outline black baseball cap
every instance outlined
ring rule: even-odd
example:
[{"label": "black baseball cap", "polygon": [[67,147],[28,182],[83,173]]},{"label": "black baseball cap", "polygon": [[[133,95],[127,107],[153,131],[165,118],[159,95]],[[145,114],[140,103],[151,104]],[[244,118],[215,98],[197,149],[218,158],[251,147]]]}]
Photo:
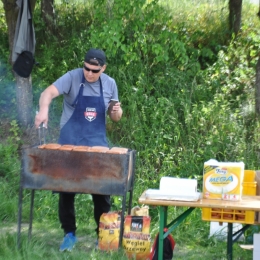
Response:
[{"label": "black baseball cap", "polygon": [[106,62],[106,58],[105,54],[102,50],[98,49],[91,49],[86,53],[85,58],[85,62],[86,62],[92,65],[96,65],[103,66]]}]

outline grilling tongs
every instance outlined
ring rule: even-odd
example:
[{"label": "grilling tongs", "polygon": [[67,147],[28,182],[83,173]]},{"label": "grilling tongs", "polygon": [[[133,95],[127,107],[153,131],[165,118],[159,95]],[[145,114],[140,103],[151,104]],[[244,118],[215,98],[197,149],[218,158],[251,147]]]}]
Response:
[{"label": "grilling tongs", "polygon": [[[44,123],[41,123],[39,127],[38,126],[38,131],[39,145],[45,144],[46,142],[46,137],[45,139],[46,133],[45,129],[47,129],[47,127],[45,127]],[[36,115],[38,112],[39,111],[36,111]]]}]

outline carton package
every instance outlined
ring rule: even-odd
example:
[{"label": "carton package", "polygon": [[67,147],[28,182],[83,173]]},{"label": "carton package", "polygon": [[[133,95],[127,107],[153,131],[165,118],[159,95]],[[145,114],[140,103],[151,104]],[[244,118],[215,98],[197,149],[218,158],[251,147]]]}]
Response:
[{"label": "carton package", "polygon": [[244,162],[219,162],[216,160],[212,159],[204,163],[203,180],[203,198],[212,199],[219,199],[237,201],[241,200],[243,187],[242,185],[244,177]]}]

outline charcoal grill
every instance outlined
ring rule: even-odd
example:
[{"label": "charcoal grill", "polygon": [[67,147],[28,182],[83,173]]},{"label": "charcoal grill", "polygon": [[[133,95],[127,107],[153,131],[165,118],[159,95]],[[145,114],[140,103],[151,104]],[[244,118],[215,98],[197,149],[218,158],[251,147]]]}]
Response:
[{"label": "charcoal grill", "polygon": [[124,214],[126,210],[126,201],[127,193],[129,193],[128,207],[128,214],[130,214],[133,194],[135,169],[135,151],[129,149],[126,154],[118,154],[95,152],[89,152],[69,151],[59,150],[41,149],[37,147],[27,147],[22,149],[22,166],[20,178],[18,217],[18,247],[20,247],[20,242],[22,215],[23,189],[31,189],[30,215],[29,222],[28,238],[31,238],[33,216],[34,198],[35,190],[47,190],[61,192],[69,192],[108,195],[113,195],[122,196],[122,206],[119,245],[120,248],[122,244],[124,218]]}]

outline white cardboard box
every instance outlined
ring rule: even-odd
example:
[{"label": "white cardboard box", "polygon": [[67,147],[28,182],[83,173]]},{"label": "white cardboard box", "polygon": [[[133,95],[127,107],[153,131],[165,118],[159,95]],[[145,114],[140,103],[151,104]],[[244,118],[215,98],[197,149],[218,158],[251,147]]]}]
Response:
[{"label": "white cardboard box", "polygon": [[253,253],[253,260],[259,260],[260,258],[260,234],[255,233],[253,236],[253,246],[254,244]]},{"label": "white cardboard box", "polygon": [[[225,223],[225,222],[221,224],[218,222],[210,222],[210,233],[209,237],[213,236],[218,240],[225,240],[227,239],[228,227],[228,223]],[[233,234],[238,231],[243,227],[242,224],[236,223],[234,223],[233,226]],[[241,235],[239,238],[239,240],[243,240],[244,239],[244,235]]]}]

